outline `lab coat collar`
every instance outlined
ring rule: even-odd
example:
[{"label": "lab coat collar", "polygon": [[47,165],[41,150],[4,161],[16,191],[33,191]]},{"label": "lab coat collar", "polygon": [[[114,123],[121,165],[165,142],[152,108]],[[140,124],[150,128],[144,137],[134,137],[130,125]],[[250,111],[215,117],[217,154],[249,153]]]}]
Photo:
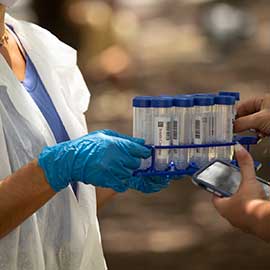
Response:
[{"label": "lab coat collar", "polygon": [[[6,13],[5,22],[13,27],[16,33],[19,37],[25,48],[28,53],[36,54],[42,58],[50,59],[50,65],[57,67],[64,67],[77,64],[77,54],[76,50],[67,45],[63,43],[57,38],[48,31],[34,24],[24,21],[15,19]],[[45,46],[46,48],[46,55],[42,49]],[[31,42],[28,42],[30,36],[31,38]],[[59,58],[62,61],[58,61]]]},{"label": "lab coat collar", "polygon": [[[69,103],[69,98],[65,96],[64,82],[70,75],[71,70],[76,67],[77,57],[76,51],[67,45],[61,42],[54,36],[46,30],[39,27],[39,26],[23,21],[17,20],[6,14],[6,23],[11,25],[18,36],[24,48],[34,64],[44,85],[50,96],[54,104],[71,139],[79,137],[83,135],[87,132],[86,127],[83,121],[78,121],[78,118],[77,114]],[[14,86],[16,79],[11,72],[5,72],[9,74],[9,80],[5,80],[5,85],[7,85],[9,89]],[[43,127],[45,126],[49,133],[53,136],[51,131],[44,117],[39,114]],[[68,86],[76,90],[77,85],[70,85]],[[51,145],[55,140],[51,138],[49,141]],[[76,75],[75,83],[81,79],[78,80]],[[10,81],[13,81],[13,86],[10,85]],[[60,77],[58,71],[62,72]],[[82,93],[78,92],[78,96]],[[88,91],[86,88],[84,92]],[[88,99],[90,97],[85,95]]]}]

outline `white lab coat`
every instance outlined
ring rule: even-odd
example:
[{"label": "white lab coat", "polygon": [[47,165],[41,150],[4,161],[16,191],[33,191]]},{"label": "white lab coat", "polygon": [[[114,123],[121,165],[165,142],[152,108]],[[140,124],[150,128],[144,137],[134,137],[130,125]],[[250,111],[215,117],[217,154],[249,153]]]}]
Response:
[{"label": "white lab coat", "polygon": [[[98,221],[96,215],[96,202],[95,187],[79,183],[78,190],[78,201],[70,186],[60,192],[39,210],[13,231],[0,240],[0,269],[7,270],[99,270],[106,269],[101,243]],[[13,27],[24,48],[32,60],[53,102],[71,139],[79,137],[87,133],[86,121],[84,115],[89,103],[90,95],[88,90],[76,63],[76,51],[61,42],[54,36],[47,31],[33,24],[17,20],[7,15],[5,22]],[[38,154],[45,145],[52,145],[56,143],[51,130],[39,109],[29,94],[15,77],[4,58],[0,54],[0,84],[6,87],[0,87],[0,180],[38,156]]]}]

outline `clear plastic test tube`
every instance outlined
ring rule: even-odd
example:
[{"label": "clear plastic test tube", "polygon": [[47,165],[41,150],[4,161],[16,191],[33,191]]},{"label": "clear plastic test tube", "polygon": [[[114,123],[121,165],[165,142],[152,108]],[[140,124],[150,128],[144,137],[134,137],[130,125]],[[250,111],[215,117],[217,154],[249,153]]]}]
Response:
[{"label": "clear plastic test tube", "polygon": [[[153,131],[152,127],[153,121],[153,116],[152,112],[151,103],[152,97],[150,96],[138,96],[140,97],[135,97],[133,100],[133,136],[136,137],[145,139],[145,143],[149,145],[153,145],[154,144],[153,139]],[[150,158],[146,160],[142,160],[141,167],[141,169],[146,169],[150,167],[151,163],[151,158]]]},{"label": "clear plastic test tube", "polygon": [[240,100],[240,92],[233,92],[221,91],[220,90],[219,95],[224,96],[231,96],[235,98],[236,105]]},{"label": "clear plastic test tube", "polygon": [[[212,112],[211,125],[210,123],[211,131],[211,135],[212,137],[211,142],[214,142],[215,140],[215,108],[213,104]],[[194,94],[194,96],[201,97],[210,97],[214,98],[218,95],[215,93],[201,93],[197,94]],[[215,159],[216,152],[214,147],[212,147],[208,150],[210,150],[209,155],[209,161]]]},{"label": "clear plastic test tube", "polygon": [[[213,126],[214,104],[214,97],[206,96],[194,96],[194,114],[192,123],[193,127],[193,144],[209,144],[214,142],[213,130],[214,130]],[[200,167],[204,165],[209,162],[212,158],[214,150],[209,148],[197,148],[192,150],[192,156],[191,160],[193,161]]]},{"label": "clear plastic test tube", "polygon": [[[240,92],[231,92],[221,91],[220,90],[219,95],[224,96],[230,96],[235,98],[235,104],[237,105],[239,103],[240,99]],[[237,112],[236,110],[236,106],[234,106],[233,111],[234,118],[233,121],[236,119]]]},{"label": "clear plastic test tube", "polygon": [[[232,112],[235,110],[235,98],[232,96],[220,96],[222,95],[215,97],[216,124],[216,142],[221,143],[229,143],[233,141],[233,122],[234,116]],[[226,161],[228,161],[232,160],[233,151],[233,147],[229,146],[230,147],[216,147],[216,158]]]},{"label": "clear plastic test tube", "polygon": [[[159,146],[170,146],[171,144],[172,118],[173,98],[167,97],[157,97],[152,99],[151,104],[153,111],[153,137],[154,145]],[[170,154],[172,152],[168,149],[157,149],[156,154],[155,164],[157,170],[164,170],[168,168],[170,161]]]},{"label": "clear plastic test tube", "polygon": [[[174,108],[173,108],[172,131],[172,145],[192,144],[192,124],[193,110],[194,102],[192,96],[186,96],[176,96],[173,101]],[[184,169],[188,167],[189,161],[189,156],[190,149],[172,149],[172,159],[174,162],[177,169]]]}]

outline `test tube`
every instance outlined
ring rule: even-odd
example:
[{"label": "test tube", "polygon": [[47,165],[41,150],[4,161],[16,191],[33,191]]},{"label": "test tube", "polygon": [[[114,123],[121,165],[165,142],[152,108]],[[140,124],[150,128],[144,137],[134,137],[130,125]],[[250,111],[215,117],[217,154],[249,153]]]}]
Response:
[{"label": "test tube", "polygon": [[[159,146],[171,146],[171,135],[172,127],[171,122],[172,116],[173,98],[167,97],[157,97],[152,99],[151,104],[153,111],[153,137],[154,145]],[[155,164],[157,170],[164,170],[168,168],[170,161],[170,149],[157,149],[156,154]]]},{"label": "test tube", "polygon": [[[211,138],[210,142],[214,142],[215,140],[215,108],[213,105],[212,112],[211,121],[210,125],[211,129]],[[218,95],[215,93],[201,93],[197,94],[194,94],[194,96],[201,97],[210,97],[214,98]],[[214,160],[216,156],[215,148],[214,147],[210,147],[209,150],[209,161]]]},{"label": "test tube", "polygon": [[[135,97],[133,100],[133,136],[136,137],[145,139],[145,144],[151,145],[154,144],[153,141],[153,135],[152,131],[153,131],[152,127],[153,119],[151,104],[152,97],[150,96],[138,96],[140,97]],[[146,169],[150,167],[151,165],[151,158],[142,161],[140,169]]]},{"label": "test tube", "polygon": [[198,97],[203,96],[207,96],[214,97],[218,95],[214,93],[196,93],[198,94],[193,94],[193,96],[200,96]]},{"label": "test tube", "polygon": [[[233,141],[233,120],[234,116],[232,112],[235,110],[235,101],[236,103],[235,97],[231,96],[224,96],[220,95],[220,96],[215,97],[216,122],[216,142],[221,143],[228,143]],[[221,160],[228,161],[232,160],[233,151],[233,147],[229,146],[230,147],[216,147],[216,158]]]},{"label": "test tube", "polygon": [[[235,104],[237,105],[239,103],[240,99],[240,92],[231,92],[221,91],[220,90],[219,95],[224,96],[230,96],[235,98]],[[233,106],[233,113],[234,117],[233,122],[236,118],[237,113],[236,109],[236,106]]]},{"label": "test tube", "polygon": [[[192,144],[192,123],[194,101],[192,96],[182,96],[178,96],[174,98],[173,102],[174,108],[173,108],[172,131],[172,145],[177,145]],[[189,149],[172,149],[172,159],[174,162],[177,169],[184,169],[188,167],[189,161]]]},{"label": "test tube", "polygon": [[[194,115],[192,123],[193,127],[193,144],[210,144],[214,142],[213,127],[214,101],[214,97],[208,96],[194,96]],[[193,161],[200,167],[206,164],[212,159],[214,154],[214,150],[209,148],[197,148],[192,150],[192,156],[191,160]]]},{"label": "test tube", "polygon": [[235,98],[236,105],[240,100],[240,92],[233,92],[221,91],[220,90],[219,95],[224,96],[231,96]]}]

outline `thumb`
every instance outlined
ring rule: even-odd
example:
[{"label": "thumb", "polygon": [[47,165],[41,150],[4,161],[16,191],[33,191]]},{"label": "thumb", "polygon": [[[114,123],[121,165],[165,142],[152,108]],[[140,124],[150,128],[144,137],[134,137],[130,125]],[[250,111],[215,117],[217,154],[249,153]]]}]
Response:
[{"label": "thumb", "polygon": [[[242,177],[242,179],[241,186],[249,181],[254,181],[255,177],[255,172],[253,160],[251,156],[245,148],[239,144],[238,143],[235,147],[235,153],[240,169]],[[222,216],[225,216],[228,211],[230,211],[232,204],[233,206],[234,196],[227,198],[220,198],[216,196],[214,196],[212,200],[213,203],[215,207]]]},{"label": "thumb", "polygon": [[254,180],[256,177],[253,159],[246,149],[242,146],[242,145],[239,144],[235,145],[235,152],[236,158],[238,162],[240,169],[242,177],[242,182]]},{"label": "thumb", "polygon": [[117,132],[112,130],[104,129],[105,130],[101,130],[100,132],[106,135],[111,136],[112,136],[128,140],[138,144],[143,145],[145,144],[145,140],[144,139],[132,137],[127,135],[121,134]]},{"label": "thumb", "polygon": [[235,132],[242,132],[251,129],[257,129],[259,130],[260,121],[256,121],[259,119],[257,119],[260,114],[260,112],[257,113],[253,114],[252,114],[242,117],[238,118],[234,123],[234,128]]}]

